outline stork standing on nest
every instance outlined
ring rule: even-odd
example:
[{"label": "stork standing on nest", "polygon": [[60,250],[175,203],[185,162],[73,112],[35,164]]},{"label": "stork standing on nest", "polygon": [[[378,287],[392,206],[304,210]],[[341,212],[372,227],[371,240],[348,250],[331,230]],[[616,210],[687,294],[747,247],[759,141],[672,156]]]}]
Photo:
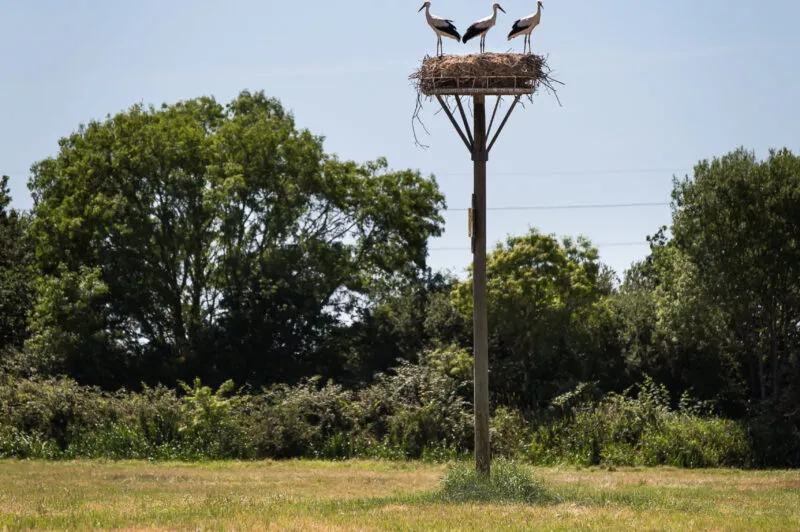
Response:
[{"label": "stork standing on nest", "polygon": [[460,41],[461,37],[454,25],[452,20],[444,19],[430,13],[431,2],[426,1],[418,11],[419,12],[426,8],[426,18],[429,25],[437,35],[437,55],[441,57],[443,55],[442,36],[445,36]]},{"label": "stork standing on nest", "polygon": [[480,50],[483,54],[485,47],[485,38],[486,34],[496,23],[498,9],[505,13],[505,10],[497,3],[493,3],[493,14],[474,23],[467,30],[463,38],[464,43],[475,37],[480,35],[481,39],[480,44]]},{"label": "stork standing on nest", "polygon": [[525,46],[527,45],[529,53],[532,53],[530,41],[531,39],[531,34],[535,27],[538,26],[541,20],[541,13],[543,5],[542,1],[538,1],[538,8],[536,13],[524,18],[522,18],[514,22],[513,26],[508,36],[508,41],[523,34],[525,36],[523,48],[523,53],[525,53]]}]

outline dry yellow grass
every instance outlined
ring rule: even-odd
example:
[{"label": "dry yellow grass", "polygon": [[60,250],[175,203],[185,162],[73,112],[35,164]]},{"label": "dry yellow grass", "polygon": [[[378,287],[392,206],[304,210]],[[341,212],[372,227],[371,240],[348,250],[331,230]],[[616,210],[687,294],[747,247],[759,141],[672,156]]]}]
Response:
[{"label": "dry yellow grass", "polygon": [[0,461],[0,528],[159,530],[220,529],[276,530],[477,529],[688,529],[719,530],[800,529],[800,472],[750,472],[730,470],[689,471],[668,468],[646,469],[621,469],[617,471],[546,468],[534,469],[551,491],[551,501],[540,505],[445,504],[428,495],[436,489],[445,467],[411,463],[367,462],[225,462],[205,464],[154,464],[139,462],[38,462]]}]

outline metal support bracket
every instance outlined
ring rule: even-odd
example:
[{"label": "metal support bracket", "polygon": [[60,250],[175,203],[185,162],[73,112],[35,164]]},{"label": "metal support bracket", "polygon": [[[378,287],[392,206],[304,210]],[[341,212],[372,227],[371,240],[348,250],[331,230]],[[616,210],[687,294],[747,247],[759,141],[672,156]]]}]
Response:
[{"label": "metal support bracket", "polygon": [[[440,95],[436,95],[436,97],[449,119],[467,148],[471,152],[475,151],[474,150],[471,131],[469,137],[469,139],[462,130],[449,107],[444,101]],[[465,125],[469,133],[469,127],[465,124]]]},{"label": "metal support bracket", "polygon": [[501,123],[499,127],[488,146],[487,152],[490,152],[493,146],[497,140],[504,127],[515,107],[520,100],[521,96],[516,96],[513,102]]},{"label": "metal support bracket", "polygon": [[471,154],[473,161],[487,162],[489,153],[494,145],[516,106],[520,102],[521,96],[517,94],[512,104],[506,113],[496,132],[491,136],[491,132],[499,106],[502,97],[498,95],[489,124],[484,139],[492,138],[484,152],[479,150],[475,143],[474,137],[469,125],[460,97],[456,95],[456,102],[463,124],[463,129],[453,112],[441,96],[437,94],[436,97],[443,110],[456,130],[464,144]]}]

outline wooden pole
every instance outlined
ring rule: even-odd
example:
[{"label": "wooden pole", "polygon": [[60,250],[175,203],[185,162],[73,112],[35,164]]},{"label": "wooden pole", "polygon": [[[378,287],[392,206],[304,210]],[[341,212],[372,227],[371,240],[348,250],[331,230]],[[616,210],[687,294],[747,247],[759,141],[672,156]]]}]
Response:
[{"label": "wooden pole", "polygon": [[474,164],[474,200],[473,263],[474,379],[474,414],[475,436],[475,455],[476,471],[479,475],[486,476],[490,474],[489,398],[488,389],[488,330],[486,280],[486,167],[488,158],[485,104],[485,97],[481,95],[474,95],[474,139],[472,157]]}]

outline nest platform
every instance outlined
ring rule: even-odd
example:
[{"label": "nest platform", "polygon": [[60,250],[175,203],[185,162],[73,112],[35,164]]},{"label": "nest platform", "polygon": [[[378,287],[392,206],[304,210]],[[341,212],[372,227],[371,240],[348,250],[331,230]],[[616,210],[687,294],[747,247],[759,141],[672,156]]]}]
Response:
[{"label": "nest platform", "polygon": [[425,57],[419,69],[410,76],[419,91],[426,96],[447,95],[533,95],[541,82],[549,85],[549,70],[545,57],[531,54],[493,53],[482,53],[466,55],[451,55],[440,57]]}]

